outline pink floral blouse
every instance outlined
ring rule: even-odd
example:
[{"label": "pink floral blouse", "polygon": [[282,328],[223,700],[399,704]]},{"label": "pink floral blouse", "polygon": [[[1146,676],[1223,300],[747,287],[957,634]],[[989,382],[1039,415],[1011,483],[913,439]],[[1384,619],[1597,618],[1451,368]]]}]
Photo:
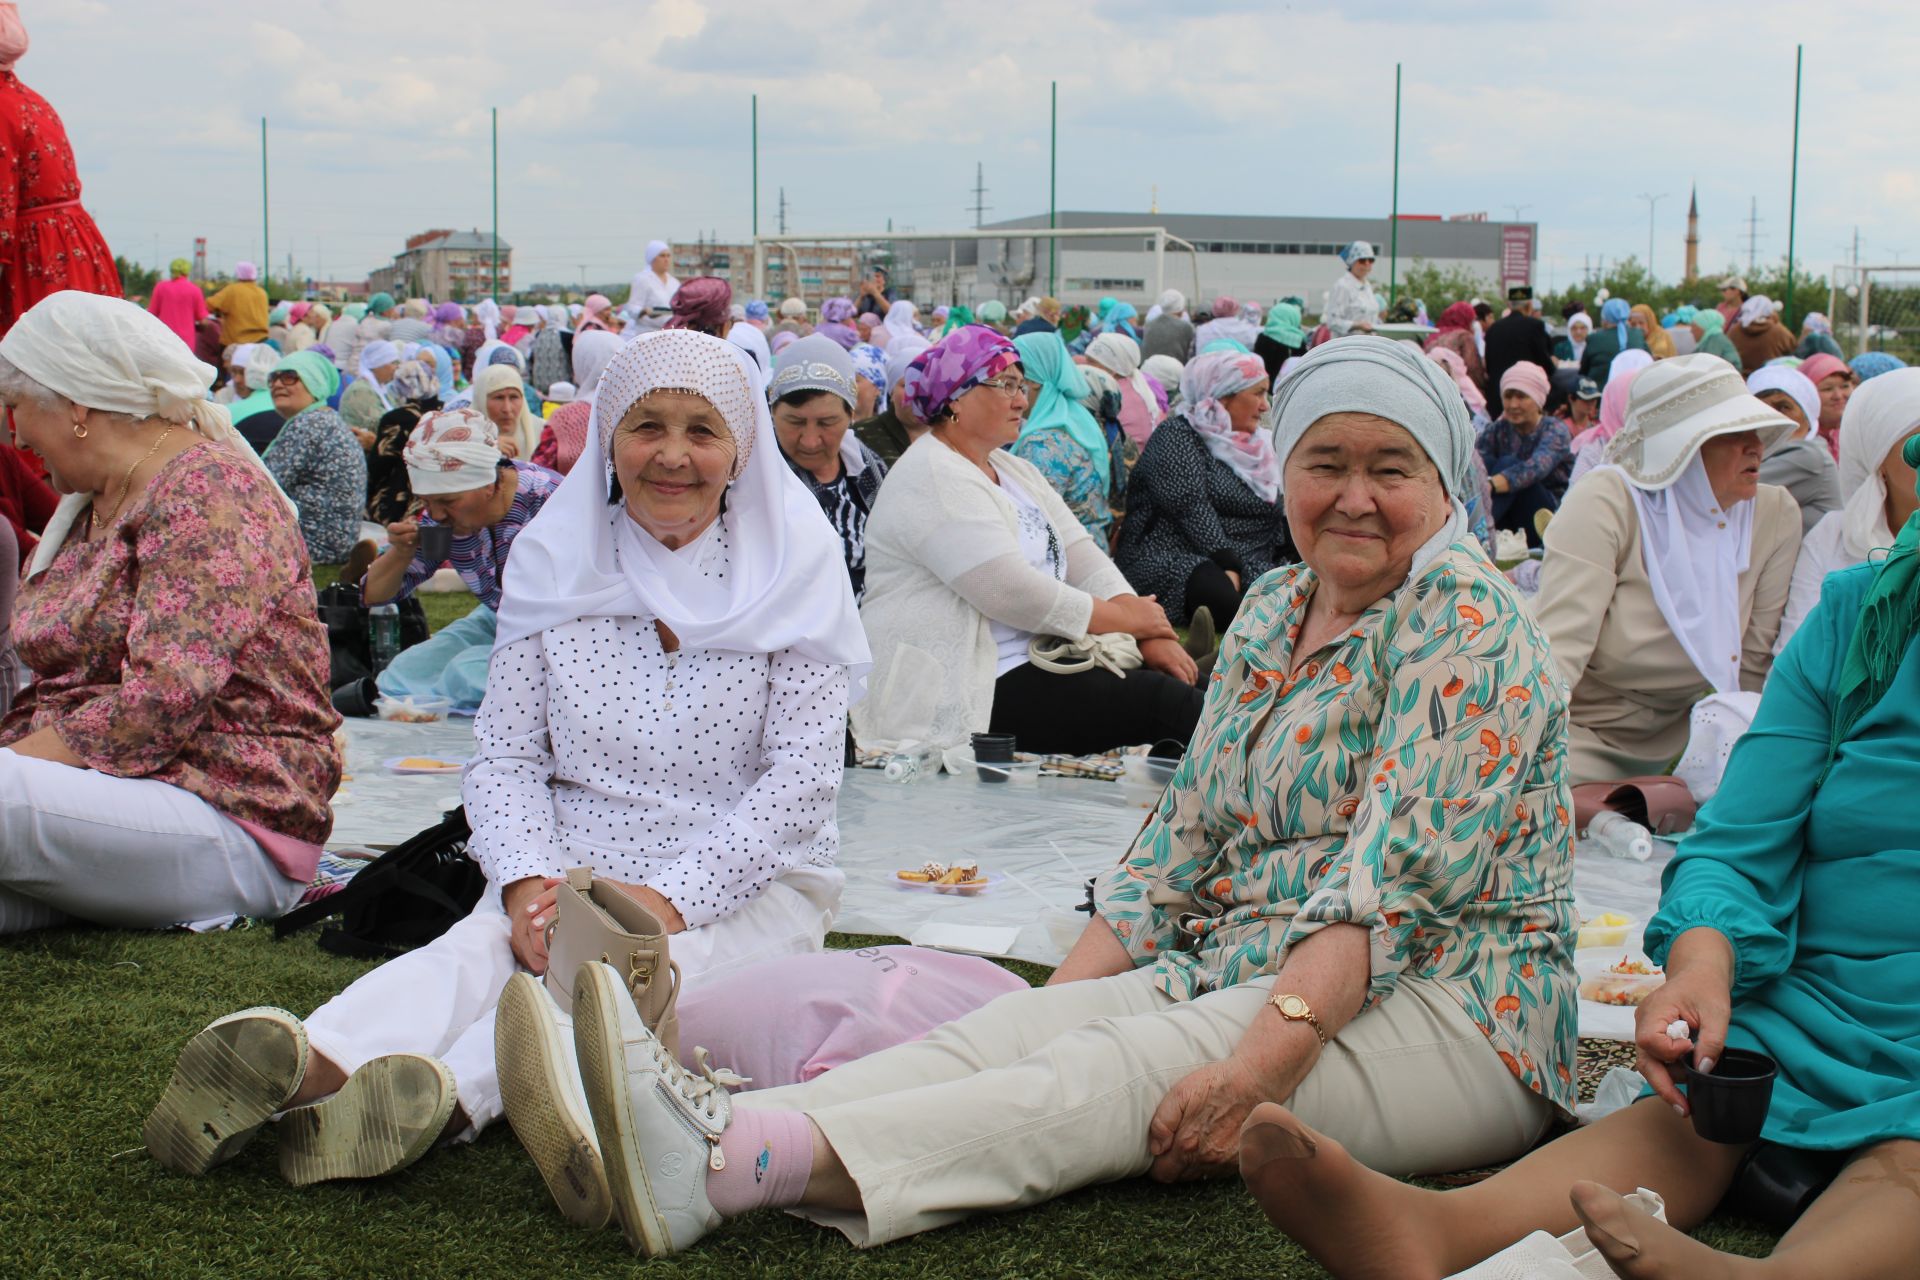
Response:
[{"label": "pink floral blouse", "polygon": [[21,659],[37,676],[0,725],[0,747],[50,726],[86,764],[105,775],[162,780],[189,792],[236,821],[316,846],[331,832],[330,798],[340,781],[342,762],[331,735],[341,722],[328,693],[329,653],[326,631],[316,616],[309,562],[297,525],[262,472],[218,445],[203,442],[172,459],[108,529],[87,542],[81,521],[50,567],[22,586],[12,630]]}]

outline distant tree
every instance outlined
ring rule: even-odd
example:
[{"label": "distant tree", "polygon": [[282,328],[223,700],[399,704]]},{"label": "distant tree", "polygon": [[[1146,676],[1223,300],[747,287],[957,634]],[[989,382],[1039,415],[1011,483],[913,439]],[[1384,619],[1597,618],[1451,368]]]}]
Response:
[{"label": "distant tree", "polygon": [[[1480,297],[1492,302],[1499,302],[1499,292],[1495,283],[1461,267],[1440,268],[1424,258],[1416,258],[1401,274],[1394,291],[1397,299],[1418,299],[1426,304],[1430,317],[1437,319],[1439,312],[1451,303]],[[1372,278],[1376,291],[1384,294],[1387,289],[1377,262]]]},{"label": "distant tree", "polygon": [[150,298],[154,287],[160,278],[159,273],[140,266],[122,256],[115,255],[115,266],[121,280],[124,295],[129,298],[138,298],[143,301]]},{"label": "distant tree", "polygon": [[[1784,258],[1752,273],[1731,264],[1724,270],[1692,281],[1663,283],[1651,279],[1636,257],[1629,257],[1611,266],[1604,276],[1543,299],[1548,316],[1557,320],[1562,305],[1569,299],[1578,299],[1597,323],[1600,304],[1594,300],[1601,289],[1632,304],[1647,303],[1662,317],[1684,304],[1711,307],[1721,302],[1720,280],[1739,275],[1747,280],[1749,293],[1784,302],[1786,294],[1786,266]],[[1828,282],[1824,276],[1814,276],[1803,265],[1795,270],[1793,306],[1782,322],[1797,332],[1807,312],[1824,310],[1828,303]]]}]

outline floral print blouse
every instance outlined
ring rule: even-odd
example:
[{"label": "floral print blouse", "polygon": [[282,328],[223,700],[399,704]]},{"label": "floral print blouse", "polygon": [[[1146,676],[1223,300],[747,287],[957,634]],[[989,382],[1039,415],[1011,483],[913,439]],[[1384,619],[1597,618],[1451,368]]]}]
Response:
[{"label": "floral print blouse", "polygon": [[361,516],[367,497],[367,458],[364,450],[337,413],[322,404],[314,404],[285,422],[262,459],[299,511],[299,527],[312,563],[337,564],[345,560],[359,537]]},{"label": "floral print blouse", "polygon": [[1413,583],[1375,603],[1346,635],[1297,661],[1293,649],[1317,581],[1304,565],[1274,570],[1254,583],[1222,648],[1198,730],[1164,797],[1123,860],[1095,885],[1099,909],[1138,965],[1154,965],[1160,988],[1178,1000],[1275,974],[1291,946],[1331,923],[1361,924],[1371,931],[1371,979],[1362,1011],[1390,998],[1403,980],[1435,982],[1462,1005],[1521,1083],[1569,1113],[1574,1105],[1577,1015],[1573,974],[1572,835],[1566,764],[1567,698],[1542,632],[1512,588],[1469,540],[1462,538],[1424,569]]},{"label": "floral print blouse", "polygon": [[170,460],[107,530],[83,541],[85,513],[51,566],[22,586],[12,627],[18,652],[36,677],[0,724],[0,746],[50,726],[90,768],[116,777],[157,779],[194,794],[227,816],[317,846],[331,831],[330,798],[340,782],[342,761],[331,735],[341,722],[330,703],[327,630],[317,619],[309,564],[297,526],[264,474],[219,444],[199,443]]},{"label": "floral print blouse", "polygon": [[1107,544],[1113,520],[1113,511],[1109,503],[1109,477],[1101,473],[1085,450],[1062,430],[1043,430],[1028,435],[1012,446],[1011,452],[1033,464],[1065,502],[1080,522],[1102,547]]}]

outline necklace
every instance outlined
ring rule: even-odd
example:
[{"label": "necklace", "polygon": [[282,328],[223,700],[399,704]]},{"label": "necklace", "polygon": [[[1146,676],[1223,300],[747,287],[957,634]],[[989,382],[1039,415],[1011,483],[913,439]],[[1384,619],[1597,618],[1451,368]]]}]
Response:
[{"label": "necklace", "polygon": [[[130,467],[124,476],[120,491],[109,518],[116,516],[127,498],[134,473],[155,455],[171,434],[173,427],[169,426],[157,439],[146,455]],[[104,523],[96,506],[91,515],[92,530],[97,532]]]}]

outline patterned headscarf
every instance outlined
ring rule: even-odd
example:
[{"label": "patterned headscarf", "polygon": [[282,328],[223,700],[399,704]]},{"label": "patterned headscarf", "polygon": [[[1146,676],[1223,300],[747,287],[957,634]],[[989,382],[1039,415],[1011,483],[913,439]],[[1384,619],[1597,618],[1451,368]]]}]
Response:
[{"label": "patterned headscarf", "polygon": [[827,299],[821,304],[820,315],[823,321],[833,323],[844,323],[854,316],[854,305],[851,299],[842,296]]},{"label": "patterned headscarf", "polygon": [[465,492],[492,485],[501,457],[496,426],[482,413],[470,407],[425,414],[413,428],[402,451],[413,494],[427,496]]},{"label": "patterned headscarf", "polygon": [[1265,387],[1268,378],[1263,360],[1245,352],[1202,354],[1186,365],[1182,373],[1181,414],[1202,438],[1210,453],[1228,466],[1264,501],[1274,502],[1279,490],[1281,461],[1266,430],[1235,432],[1223,399],[1253,387]]},{"label": "patterned headscarf", "polygon": [[857,375],[883,391],[887,387],[885,353],[878,347],[870,343],[859,343],[848,351]]},{"label": "patterned headscarf", "polygon": [[1005,337],[983,326],[970,325],[953,331],[911,361],[904,376],[904,390],[916,418],[930,424],[939,421],[957,397],[1020,361],[1017,348]]},{"label": "patterned headscarf", "polygon": [[718,337],[726,328],[732,296],[731,286],[724,280],[714,277],[696,277],[683,283],[671,302],[672,315],[664,327],[668,329],[690,329]]}]

